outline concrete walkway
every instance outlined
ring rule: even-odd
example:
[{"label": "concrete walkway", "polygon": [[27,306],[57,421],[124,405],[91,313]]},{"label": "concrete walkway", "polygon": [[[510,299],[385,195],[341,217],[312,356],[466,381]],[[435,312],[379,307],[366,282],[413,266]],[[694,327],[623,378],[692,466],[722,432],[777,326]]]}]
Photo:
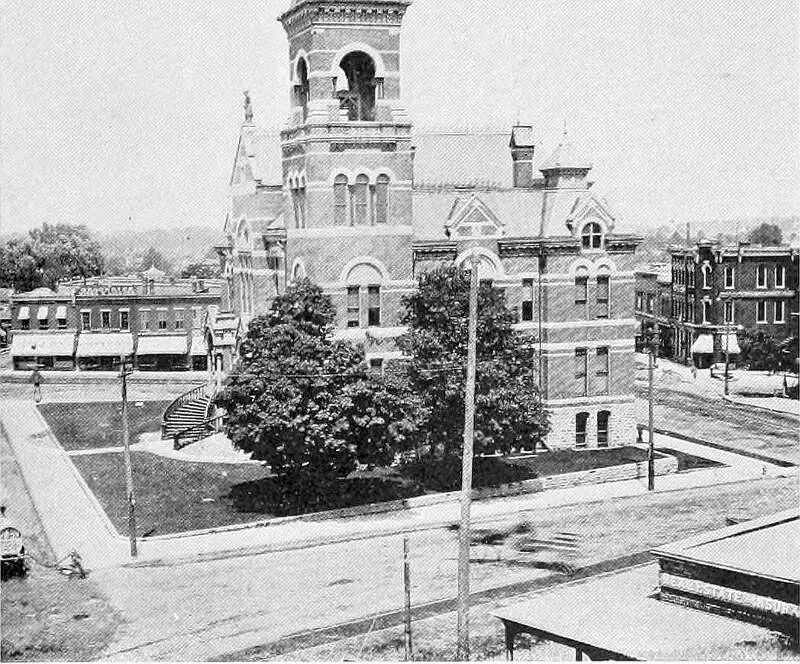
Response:
[{"label": "concrete walkway", "polygon": [[[63,555],[73,548],[79,550],[89,568],[113,567],[130,562],[127,539],[116,532],[91,491],[31,402],[7,402],[2,417],[2,425],[18,460],[31,496],[39,511],[46,532],[57,555]],[[459,503],[443,503],[435,505],[371,515],[342,518],[288,518],[257,527],[237,526],[201,532],[156,537],[140,540],[137,565],[172,564],[302,548],[310,546],[434,528],[458,521]],[[671,448],[718,461],[728,466],[656,477],[656,490],[661,492],[739,481],[760,477],[797,474],[798,467],[784,468],[729,452],[656,434],[656,446]],[[553,490],[538,493],[479,501],[473,504],[474,522],[512,518],[518,513],[552,506],[593,502],[647,493],[646,478]]]}]

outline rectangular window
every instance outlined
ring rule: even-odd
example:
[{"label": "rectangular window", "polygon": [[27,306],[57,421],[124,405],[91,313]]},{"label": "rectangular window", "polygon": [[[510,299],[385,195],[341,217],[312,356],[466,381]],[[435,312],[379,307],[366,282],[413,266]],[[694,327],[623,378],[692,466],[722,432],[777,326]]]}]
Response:
[{"label": "rectangular window", "polygon": [[366,175],[359,175],[356,179],[356,183],[353,189],[353,225],[364,225],[368,223],[368,179]]},{"label": "rectangular window", "polygon": [[785,303],[782,301],[776,301],[774,304],[774,323],[785,323]]},{"label": "rectangular window", "polygon": [[30,328],[30,320],[28,319],[20,319],[19,322],[20,329],[25,330],[29,330]]},{"label": "rectangular window", "polygon": [[758,323],[767,323],[767,302],[763,300],[756,302],[756,307],[757,309],[756,314],[756,318]]},{"label": "rectangular window", "polygon": [[371,358],[369,361],[369,368],[371,373],[379,375],[383,373],[383,358]]},{"label": "rectangular window", "polygon": [[785,273],[786,271],[785,266],[775,266],[775,273],[774,277],[775,281],[775,288],[781,289],[785,288]]},{"label": "rectangular window", "polygon": [[129,330],[129,312],[126,310],[121,310],[119,313],[119,328],[122,330]]},{"label": "rectangular window", "polygon": [[609,347],[598,347],[596,351],[596,394],[608,394],[609,388]]},{"label": "rectangular window", "polygon": [[654,296],[652,293],[648,293],[647,296],[646,312],[652,314],[654,309]]},{"label": "rectangular window", "polygon": [[107,329],[111,327],[110,321],[111,319],[111,314],[110,310],[101,310],[101,326],[103,329]]},{"label": "rectangular window", "polygon": [[576,448],[581,448],[586,446],[587,442],[586,438],[587,434],[587,426],[589,414],[584,412],[576,413],[576,425],[575,444]]},{"label": "rectangular window", "polygon": [[523,298],[521,306],[521,321],[533,321],[533,302],[534,298],[533,291],[533,279],[524,279],[522,283],[523,287]]},{"label": "rectangular window", "polygon": [[767,266],[764,264],[758,264],[756,270],[756,288],[767,288]]},{"label": "rectangular window", "polygon": [[730,301],[724,303],[724,311],[725,323],[735,323],[734,316],[734,302]]},{"label": "rectangular window", "polygon": [[580,276],[575,278],[574,298],[575,304],[586,304],[588,296],[588,277]]},{"label": "rectangular window", "polygon": [[49,327],[49,319],[47,318],[39,318],[38,321],[40,330],[47,330]]},{"label": "rectangular window", "polygon": [[711,289],[712,272],[712,268],[708,264],[702,266],[703,285],[703,289]]},{"label": "rectangular window", "polygon": [[575,351],[575,369],[576,391],[579,396],[587,396],[588,392],[588,382],[587,365],[588,353],[586,348],[577,348]]},{"label": "rectangular window", "polygon": [[65,318],[58,318],[57,321],[57,325],[59,329],[65,329],[67,326],[67,319]]},{"label": "rectangular window", "polygon": [[81,311],[81,327],[82,331],[87,331],[91,329],[91,311]]},{"label": "rectangular window", "polygon": [[609,277],[605,275],[597,276],[597,291],[596,293],[598,309],[597,314],[597,318],[609,318],[610,286]]},{"label": "rectangular window", "polygon": [[380,302],[380,286],[368,286],[368,326],[380,326],[381,309]]},{"label": "rectangular window", "polygon": [[642,311],[643,299],[643,293],[639,291],[637,293],[636,291],[635,309],[638,311]]},{"label": "rectangular window", "polygon": [[167,310],[158,310],[157,313],[157,321],[159,330],[167,330]]},{"label": "rectangular window", "polygon": [[389,178],[384,175],[380,175],[377,179],[374,190],[374,201],[375,221],[378,225],[387,223],[388,215],[388,192]]},{"label": "rectangular window", "polygon": [[140,310],[140,329],[145,330],[150,330],[150,310]]},{"label": "rectangular window", "polygon": [[725,289],[734,289],[734,280],[735,270],[734,266],[725,266],[724,271],[724,285]]},{"label": "rectangular window", "polygon": [[347,327],[351,328],[360,326],[360,288],[357,286],[352,286],[347,288]]},{"label": "rectangular window", "polygon": [[712,307],[712,303],[708,301],[703,301],[702,306],[703,323],[708,323],[711,321]]},{"label": "rectangular window", "polygon": [[174,328],[177,330],[184,330],[184,309],[174,309]]},{"label": "rectangular window", "polygon": [[689,265],[686,269],[688,274],[688,285],[694,289],[695,283],[695,271],[693,266]]}]

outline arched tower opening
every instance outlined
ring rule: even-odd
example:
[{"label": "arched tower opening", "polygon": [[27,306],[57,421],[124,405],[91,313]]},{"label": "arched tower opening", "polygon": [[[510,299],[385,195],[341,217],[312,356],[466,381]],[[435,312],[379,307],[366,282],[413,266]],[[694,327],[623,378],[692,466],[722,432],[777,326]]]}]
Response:
[{"label": "arched tower opening", "polygon": [[346,55],[340,62],[340,69],[346,78],[346,85],[337,76],[336,87],[337,96],[340,100],[341,108],[346,109],[349,121],[375,121],[376,81],[376,70],[374,61],[368,54],[361,51],[355,51]]},{"label": "arched tower opening", "polygon": [[298,59],[294,89],[295,101],[295,106],[300,106],[303,110],[303,120],[307,120],[308,111],[309,89],[308,67],[305,58],[302,57]]}]

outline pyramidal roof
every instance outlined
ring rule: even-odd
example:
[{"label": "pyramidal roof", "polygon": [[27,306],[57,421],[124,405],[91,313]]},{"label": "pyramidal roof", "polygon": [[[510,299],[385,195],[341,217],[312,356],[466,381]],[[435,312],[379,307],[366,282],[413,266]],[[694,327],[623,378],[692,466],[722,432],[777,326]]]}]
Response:
[{"label": "pyramidal roof", "polygon": [[592,168],[592,164],[578,153],[574,146],[569,140],[566,131],[565,131],[561,142],[547,160],[540,166],[539,170],[543,172],[551,170],[568,169],[583,169],[588,170]]}]

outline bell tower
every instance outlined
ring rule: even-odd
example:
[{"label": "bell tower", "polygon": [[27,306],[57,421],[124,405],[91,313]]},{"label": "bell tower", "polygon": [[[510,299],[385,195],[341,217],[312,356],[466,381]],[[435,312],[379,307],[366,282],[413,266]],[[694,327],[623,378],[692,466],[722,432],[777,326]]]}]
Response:
[{"label": "bell tower", "polygon": [[281,137],[284,190],[292,205],[287,207],[286,229],[314,229],[336,226],[381,227],[411,226],[411,197],[412,169],[411,124],[400,99],[400,27],[410,0],[292,0],[291,8],[279,17],[288,36],[290,65],[289,88],[291,111]]}]

